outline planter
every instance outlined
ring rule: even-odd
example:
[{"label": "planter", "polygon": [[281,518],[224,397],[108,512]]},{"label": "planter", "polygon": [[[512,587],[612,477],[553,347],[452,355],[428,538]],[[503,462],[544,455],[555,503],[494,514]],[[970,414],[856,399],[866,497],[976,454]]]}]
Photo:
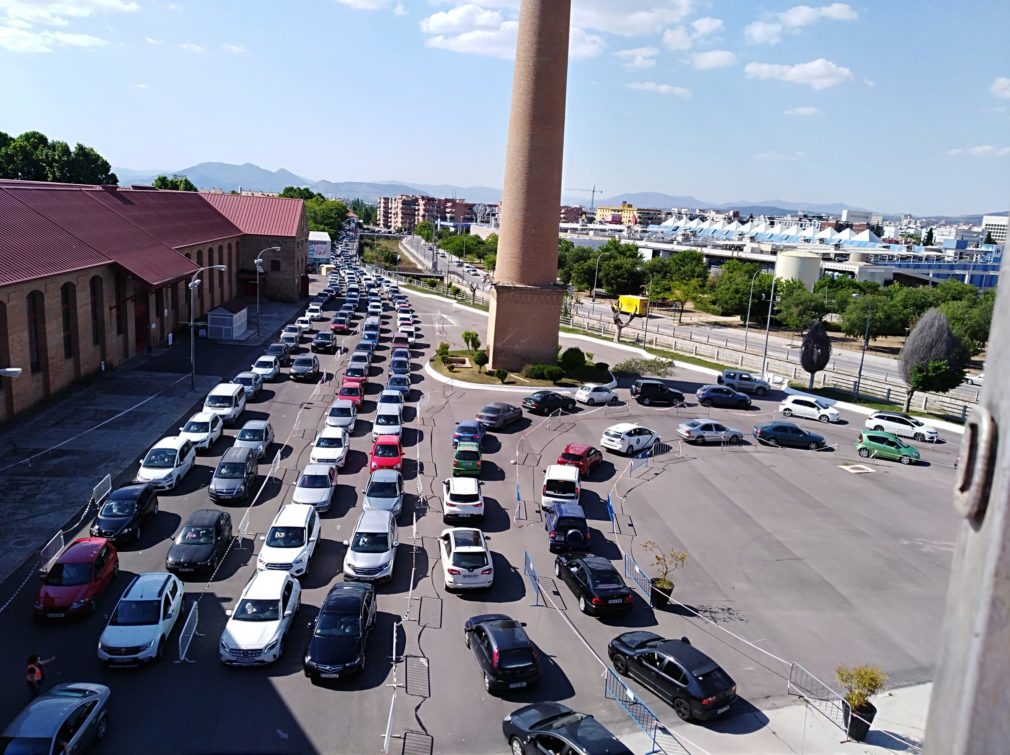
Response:
[{"label": "planter", "polygon": [[867,702],[865,706],[855,710],[856,716],[851,715],[853,710],[847,701],[843,700],[843,720],[848,738],[857,741],[863,741],[869,733],[870,727],[877,711],[874,705]]},{"label": "planter", "polygon": [[664,609],[668,606],[673,587],[668,585],[668,583],[662,584],[656,584],[666,582],[657,577],[650,580],[651,586],[650,605],[655,608]]}]

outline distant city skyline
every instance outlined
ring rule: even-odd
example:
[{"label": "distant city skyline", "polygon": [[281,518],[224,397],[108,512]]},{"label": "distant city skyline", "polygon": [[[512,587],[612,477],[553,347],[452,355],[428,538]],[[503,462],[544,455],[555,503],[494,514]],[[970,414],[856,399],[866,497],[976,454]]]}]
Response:
[{"label": "distant city skyline", "polygon": [[[956,25],[964,34],[951,35],[951,10],[946,3],[875,6],[834,2],[814,5],[779,1],[761,6],[717,0],[574,0],[564,184],[569,196],[596,185],[606,197],[639,191],[698,196],[717,203],[775,198],[929,215],[1002,211],[1010,204],[1005,178],[1010,160],[1010,51],[1005,41],[1010,5],[968,0],[957,5]],[[0,95],[9,105],[0,116],[0,130],[13,134],[35,129],[53,138],[92,145],[115,165],[143,169],[217,161],[286,169],[309,179],[501,186],[518,0],[311,0],[292,6],[262,0],[205,2],[147,0],[0,0]]]}]

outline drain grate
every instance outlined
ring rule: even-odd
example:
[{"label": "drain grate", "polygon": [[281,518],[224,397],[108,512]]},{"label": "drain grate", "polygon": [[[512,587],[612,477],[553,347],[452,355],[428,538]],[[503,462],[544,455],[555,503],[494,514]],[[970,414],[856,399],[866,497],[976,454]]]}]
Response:
[{"label": "drain grate", "polygon": [[407,656],[405,660],[406,674],[406,694],[426,698],[430,696],[429,660],[421,656]]},{"label": "drain grate", "polygon": [[436,597],[422,596],[418,619],[418,625],[422,627],[431,627],[435,629],[440,629],[442,624],[442,599]]},{"label": "drain grate", "polygon": [[433,751],[433,737],[422,732],[412,731],[406,731],[403,737],[403,746],[402,755],[432,755]]}]

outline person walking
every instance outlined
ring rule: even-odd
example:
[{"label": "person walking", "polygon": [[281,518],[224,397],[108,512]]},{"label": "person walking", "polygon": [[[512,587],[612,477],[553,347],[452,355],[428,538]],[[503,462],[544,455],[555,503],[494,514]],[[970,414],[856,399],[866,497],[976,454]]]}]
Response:
[{"label": "person walking", "polygon": [[39,696],[45,679],[45,672],[44,667],[55,660],[55,656],[46,659],[42,659],[37,655],[28,656],[26,676],[26,681],[29,687],[31,701]]}]

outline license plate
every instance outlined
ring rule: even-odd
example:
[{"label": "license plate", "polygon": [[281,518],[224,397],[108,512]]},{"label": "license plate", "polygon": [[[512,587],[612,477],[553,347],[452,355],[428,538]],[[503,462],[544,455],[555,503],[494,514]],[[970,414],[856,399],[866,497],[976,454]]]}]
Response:
[{"label": "license plate", "polygon": [[730,706],[728,705],[717,709],[716,714],[720,714],[724,713],[729,710]]},{"label": "license plate", "polygon": [[510,689],[521,688],[527,686],[527,682],[524,681],[520,682],[515,682],[509,683],[508,688]]},{"label": "license plate", "polygon": [[52,618],[61,618],[65,617],[65,612],[49,612],[48,614],[47,612],[47,617]]},{"label": "license plate", "polygon": [[608,602],[610,604],[619,604],[623,603],[623,599],[619,598],[615,598],[617,599],[609,599]]},{"label": "license plate", "polygon": [[322,678],[331,679],[335,678],[339,678],[340,675],[336,673],[321,673],[320,676]]},{"label": "license plate", "polygon": [[179,567],[176,571],[183,572],[192,572],[195,570],[194,567]]}]

